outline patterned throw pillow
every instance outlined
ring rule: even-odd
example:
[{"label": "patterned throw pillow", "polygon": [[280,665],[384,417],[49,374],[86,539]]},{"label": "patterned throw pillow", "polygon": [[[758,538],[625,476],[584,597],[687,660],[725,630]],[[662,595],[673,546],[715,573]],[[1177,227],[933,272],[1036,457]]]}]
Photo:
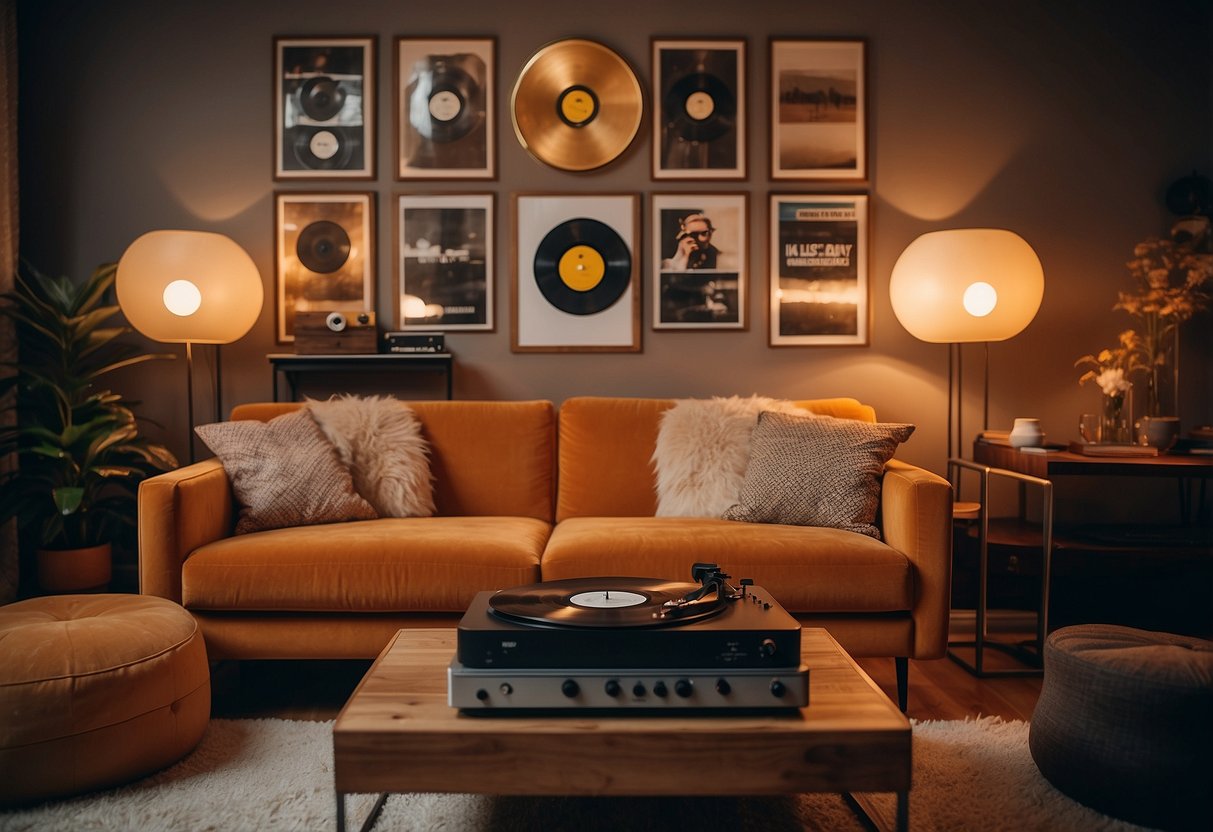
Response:
[{"label": "patterned throw pillow", "polygon": [[376,518],[375,509],[354,490],[350,473],[341,463],[334,448],[317,425],[307,409],[302,408],[267,421],[231,421],[199,426],[194,429],[222,462],[241,508],[235,532],[240,534],[277,528]]},{"label": "patterned throw pillow", "polygon": [[914,425],[872,423],[821,416],[809,418],[773,412],[763,412],[752,435],[749,465],[739,501],[724,513],[724,519],[748,522],[831,527],[880,538],[880,532],[875,525],[884,465],[914,430]]}]

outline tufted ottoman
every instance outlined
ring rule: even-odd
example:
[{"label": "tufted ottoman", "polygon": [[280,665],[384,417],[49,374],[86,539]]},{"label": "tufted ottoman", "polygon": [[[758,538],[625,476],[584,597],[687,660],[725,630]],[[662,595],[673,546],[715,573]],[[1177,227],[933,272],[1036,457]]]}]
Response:
[{"label": "tufted ottoman", "polygon": [[1043,687],[1030,725],[1029,748],[1039,770],[1060,791],[1101,812],[1135,823],[1168,829],[1213,829],[1213,641],[1112,625],[1079,625],[1058,629],[1045,640]]},{"label": "tufted ottoman", "polygon": [[202,636],[192,616],[176,603],[150,596],[103,594],[35,598],[0,607],[0,805],[13,805],[115,785],[143,776],[174,762],[195,747],[208,724],[210,708],[209,668]]}]

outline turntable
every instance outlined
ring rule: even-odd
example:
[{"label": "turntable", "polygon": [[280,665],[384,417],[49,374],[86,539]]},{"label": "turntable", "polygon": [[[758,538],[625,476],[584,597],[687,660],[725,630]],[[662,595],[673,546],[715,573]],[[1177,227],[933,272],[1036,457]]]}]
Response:
[{"label": "turntable", "polygon": [[764,590],[743,579],[738,591],[715,564],[695,564],[692,570],[696,585],[630,577],[559,580],[476,595],[457,630],[457,652],[448,672],[449,704],[468,711],[601,709],[610,710],[783,710],[804,707],[808,701],[808,670],[801,663],[799,623]]}]

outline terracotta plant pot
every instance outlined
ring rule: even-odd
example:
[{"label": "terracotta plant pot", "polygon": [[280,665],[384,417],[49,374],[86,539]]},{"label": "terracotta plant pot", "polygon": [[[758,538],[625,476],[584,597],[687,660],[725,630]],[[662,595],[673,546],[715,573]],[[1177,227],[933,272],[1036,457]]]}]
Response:
[{"label": "terracotta plant pot", "polygon": [[37,550],[37,572],[39,588],[48,593],[66,593],[105,589],[111,580],[112,560],[111,544],[107,543],[87,548],[64,550]]}]

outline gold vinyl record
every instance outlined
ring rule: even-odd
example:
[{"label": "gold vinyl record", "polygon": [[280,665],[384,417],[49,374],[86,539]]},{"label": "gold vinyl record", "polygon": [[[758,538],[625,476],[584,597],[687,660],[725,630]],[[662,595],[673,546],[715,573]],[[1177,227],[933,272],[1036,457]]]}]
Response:
[{"label": "gold vinyl record", "polygon": [[537,159],[555,168],[573,171],[586,171],[606,165],[624,152],[638,133],[643,111],[643,92],[637,77],[625,60],[609,48],[589,40],[567,39],[544,46],[530,58],[520,73],[511,96],[511,112],[515,132],[521,144]]}]

